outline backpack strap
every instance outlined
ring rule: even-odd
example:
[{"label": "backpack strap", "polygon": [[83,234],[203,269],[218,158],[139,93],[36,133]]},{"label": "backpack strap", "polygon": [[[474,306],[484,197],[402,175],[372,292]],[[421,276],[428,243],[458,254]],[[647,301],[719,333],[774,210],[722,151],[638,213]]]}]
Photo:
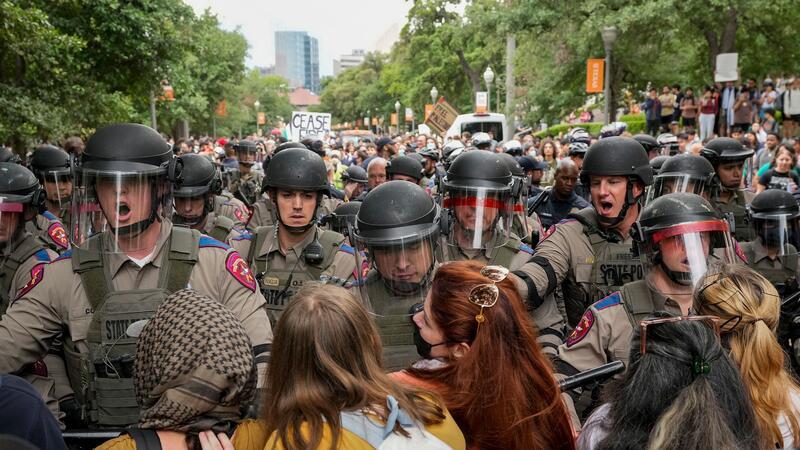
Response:
[{"label": "backpack strap", "polygon": [[159,282],[159,287],[165,288],[168,292],[172,293],[185,288],[188,284],[192,270],[198,259],[200,232],[187,227],[174,225],[171,234],[169,242],[169,251],[165,254],[166,262],[162,267]]},{"label": "backpack strap", "polygon": [[266,267],[266,257],[262,258],[258,257],[258,252],[263,245],[270,233],[275,233],[275,226],[258,226],[253,232],[254,236],[247,256],[247,261],[250,266],[255,268],[255,273],[262,273]]},{"label": "backpack strap", "polygon": [[106,296],[111,290],[111,286],[110,277],[107,277],[104,268],[102,254],[102,233],[89,238],[84,248],[78,247],[74,248],[72,254],[72,261],[73,271],[80,276],[86,296],[93,310],[97,311],[102,305]]},{"label": "backpack strap", "polygon": [[125,432],[133,438],[137,450],[162,450],[161,442],[155,429],[128,428]]},{"label": "backpack strap", "polygon": [[623,304],[629,320],[634,330],[638,328],[638,322],[654,314],[654,310],[652,293],[644,280],[641,280],[625,284],[621,289],[621,293],[623,300]]}]

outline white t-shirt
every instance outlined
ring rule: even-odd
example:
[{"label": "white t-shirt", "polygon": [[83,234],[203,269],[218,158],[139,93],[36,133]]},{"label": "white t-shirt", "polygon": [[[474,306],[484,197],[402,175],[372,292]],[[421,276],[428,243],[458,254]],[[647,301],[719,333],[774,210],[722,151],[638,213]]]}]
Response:
[{"label": "white t-shirt", "polygon": [[[777,423],[782,435],[784,445],[783,449],[795,449],[793,438],[792,430],[785,414],[781,413],[778,418]],[[800,411],[800,392],[792,391],[790,394],[791,403],[796,411]],[[800,417],[798,417],[799,421]]]}]

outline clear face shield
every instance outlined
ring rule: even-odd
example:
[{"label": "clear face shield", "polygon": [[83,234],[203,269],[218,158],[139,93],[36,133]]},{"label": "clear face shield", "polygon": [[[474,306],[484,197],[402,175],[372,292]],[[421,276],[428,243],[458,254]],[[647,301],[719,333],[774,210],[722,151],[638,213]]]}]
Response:
[{"label": "clear face shield", "polygon": [[653,200],[664,195],[679,192],[693,193],[699,195],[710,202],[716,194],[710,184],[703,180],[697,178],[688,174],[676,173],[667,173],[658,175],[654,179],[654,184],[649,188],[645,204],[649,204]]},{"label": "clear face shield", "polygon": [[239,163],[244,164],[250,166],[256,163],[258,158],[258,152],[254,149],[237,149],[236,151],[237,159]]},{"label": "clear face shield", "polygon": [[798,250],[800,247],[800,217],[789,214],[775,214],[751,213],[751,222],[759,243],[765,248],[769,256],[776,257],[783,261],[793,258],[797,258]]},{"label": "clear face shield", "polygon": [[645,242],[638,244],[645,276],[649,283],[664,295],[684,295],[691,294],[693,288],[703,277],[710,266],[717,264],[732,264],[734,260],[734,252],[727,222],[723,220],[707,220],[709,221],[690,222],[655,231]]},{"label": "clear face shield", "polygon": [[81,246],[91,237],[105,231],[110,239],[103,242],[103,251],[107,253],[129,253],[153,248],[158,236],[158,228],[151,225],[160,223],[165,219],[170,219],[173,211],[172,184],[164,173],[147,173],[99,171],[84,169],[77,172],[73,193],[70,232],[72,245]]},{"label": "clear face shield", "polygon": [[752,179],[745,179],[745,177],[752,178],[752,166],[753,157],[742,160],[734,161],[723,161],[716,165],[715,170],[720,181],[722,190],[734,191],[740,189],[745,186],[753,186]]},{"label": "clear face shield", "polygon": [[44,171],[40,172],[42,179],[42,184],[45,192],[48,209],[56,209],[60,212],[66,210],[72,197],[73,185],[73,179],[69,170],[61,170],[53,171]]},{"label": "clear face shield", "polygon": [[16,247],[16,240],[24,237],[22,233],[19,233],[20,227],[24,225],[26,208],[29,206],[18,196],[9,195],[5,197],[0,197],[0,254],[7,255]]},{"label": "clear face shield", "polygon": [[512,193],[516,193],[513,209],[512,225],[511,230],[517,237],[523,239],[530,235],[532,231],[528,222],[527,207],[530,189],[530,179],[526,176],[521,177],[513,177],[514,185],[512,188]]},{"label": "clear face shield", "polygon": [[501,190],[490,188],[477,187],[466,189],[447,188],[442,201],[443,207],[449,211],[450,227],[447,238],[448,245],[465,250],[483,250],[501,247],[508,241],[514,214],[515,201],[507,189]]}]

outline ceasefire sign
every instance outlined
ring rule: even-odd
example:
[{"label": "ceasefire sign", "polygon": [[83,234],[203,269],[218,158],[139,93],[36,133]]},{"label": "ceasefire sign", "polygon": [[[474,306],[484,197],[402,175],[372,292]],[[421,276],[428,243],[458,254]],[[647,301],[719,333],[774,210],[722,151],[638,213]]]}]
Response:
[{"label": "ceasefire sign", "polygon": [[[304,112],[294,111],[289,124],[289,135],[291,140],[297,142],[310,135],[315,136],[321,136],[331,131],[331,113],[320,113]],[[369,124],[369,119],[365,118],[365,123]]]}]

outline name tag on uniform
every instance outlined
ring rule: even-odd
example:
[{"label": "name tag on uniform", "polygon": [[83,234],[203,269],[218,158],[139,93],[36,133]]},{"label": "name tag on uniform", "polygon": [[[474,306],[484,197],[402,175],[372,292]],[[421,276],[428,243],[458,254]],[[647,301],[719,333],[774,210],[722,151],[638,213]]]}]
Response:
[{"label": "name tag on uniform", "polygon": [[280,279],[276,277],[264,277],[263,280],[263,284],[266,286],[276,287],[280,285]]}]

